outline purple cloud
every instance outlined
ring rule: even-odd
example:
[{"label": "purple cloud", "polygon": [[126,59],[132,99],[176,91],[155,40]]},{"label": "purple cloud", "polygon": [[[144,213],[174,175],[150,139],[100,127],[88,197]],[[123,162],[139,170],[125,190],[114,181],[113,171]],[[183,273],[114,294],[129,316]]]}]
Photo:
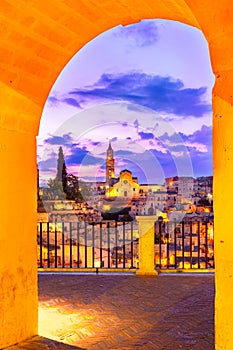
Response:
[{"label": "purple cloud", "polygon": [[101,144],[101,142],[96,141],[98,142],[92,141],[90,139],[90,143],[94,146],[97,146]]},{"label": "purple cloud", "polygon": [[129,48],[131,46],[138,47],[143,47],[147,46],[152,45],[158,40],[158,30],[156,24],[152,21],[148,20],[146,21],[140,21],[139,23],[126,26],[120,26],[115,30],[114,35],[117,38],[122,38],[127,40],[127,44]]},{"label": "purple cloud", "polygon": [[212,152],[201,152],[197,150],[194,148],[193,148],[189,150],[189,153],[192,160],[192,163],[194,175],[195,177],[202,176],[208,176],[213,174],[213,173]]},{"label": "purple cloud", "polygon": [[169,143],[173,144],[177,144],[183,142],[184,144],[187,143],[191,144],[194,143],[202,144],[206,146],[207,148],[211,149],[212,145],[212,126],[201,125],[201,129],[200,129],[196,131],[192,134],[186,135],[180,132],[171,134],[169,136],[167,132],[162,135],[159,137],[160,141],[164,142],[165,143],[169,141]]},{"label": "purple cloud", "polygon": [[192,162],[193,171],[195,176],[207,176],[213,174],[212,153],[212,127],[210,126],[202,125],[200,130],[195,131],[193,134],[186,135],[182,133],[176,133],[169,135],[166,133],[159,137],[160,141],[162,141],[164,145],[168,144],[167,148],[168,148],[170,152],[173,152],[174,159],[176,159],[176,153],[184,152],[188,154]]},{"label": "purple cloud", "polygon": [[201,129],[196,131],[191,135],[189,135],[187,136],[188,140],[192,142],[196,142],[208,145],[212,145],[212,127],[210,126],[202,125]]},{"label": "purple cloud", "polygon": [[54,172],[56,170],[57,164],[57,156],[54,152],[54,155],[52,155],[48,158],[46,160],[42,160],[38,162],[38,167],[40,171],[45,172]]},{"label": "purple cloud", "polygon": [[154,134],[152,133],[139,132],[138,134],[141,138],[142,139],[146,140],[150,139],[154,139]]},{"label": "purple cloud", "polygon": [[44,140],[45,145],[46,144],[53,145],[65,145],[69,146],[71,145],[73,140],[69,133],[67,134],[62,135],[64,136],[59,136],[53,135],[49,137],[50,138]]},{"label": "purple cloud", "polygon": [[57,97],[53,96],[49,96],[47,100],[48,104],[51,106],[57,106],[60,102],[60,101]]},{"label": "purple cloud", "polygon": [[118,158],[128,155],[132,155],[133,153],[133,152],[126,150],[117,150],[119,151],[115,151],[115,155],[119,157]]},{"label": "purple cloud", "polygon": [[81,147],[83,148],[77,147],[71,147],[71,150],[69,155],[65,158],[67,166],[68,165],[79,165],[83,163],[84,161],[85,165],[93,165],[103,161],[102,158],[99,158],[94,156],[88,151],[86,147]]},{"label": "purple cloud", "polygon": [[122,101],[143,106],[158,112],[172,113],[184,117],[193,116],[200,117],[211,111],[211,104],[203,101],[207,89],[206,87],[194,88],[185,88],[183,82],[180,80],[175,80],[170,77],[166,77],[150,75],[138,72],[132,72],[127,74],[103,74],[99,80],[92,86],[85,87],[81,89],[75,89],[69,92],[69,96],[76,100],[78,105],[79,104],[92,102],[99,103],[110,101]]},{"label": "purple cloud", "polygon": [[76,107],[79,107],[80,109],[80,104],[78,103],[76,99],[72,98],[67,98],[63,99],[63,101],[64,102],[69,105]]}]

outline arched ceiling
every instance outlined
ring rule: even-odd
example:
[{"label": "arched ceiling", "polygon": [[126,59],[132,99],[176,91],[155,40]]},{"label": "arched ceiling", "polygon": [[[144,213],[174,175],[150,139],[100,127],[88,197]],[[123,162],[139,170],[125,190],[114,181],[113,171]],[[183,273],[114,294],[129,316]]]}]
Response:
[{"label": "arched ceiling", "polygon": [[[8,128],[18,129],[28,132],[37,133],[41,112],[49,92],[58,75],[74,54],[88,42],[101,33],[120,24],[125,25],[137,22],[143,19],[160,18],[176,20],[200,28],[203,32],[209,44],[212,66],[217,79],[223,79],[230,90],[232,81],[229,77],[229,72],[233,74],[233,56],[232,52],[233,24],[233,9],[229,0],[218,1],[208,0],[157,0],[153,1],[147,0],[100,0],[73,0],[51,1],[31,0],[29,5],[28,0],[1,0],[0,26],[1,34],[0,44],[1,48],[0,62],[1,82],[1,113],[0,126]],[[224,96],[222,91],[215,89],[215,93]]]}]

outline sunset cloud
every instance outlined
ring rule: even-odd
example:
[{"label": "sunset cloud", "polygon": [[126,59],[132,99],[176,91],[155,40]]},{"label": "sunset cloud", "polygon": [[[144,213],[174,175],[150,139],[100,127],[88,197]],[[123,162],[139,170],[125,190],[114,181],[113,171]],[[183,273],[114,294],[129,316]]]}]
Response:
[{"label": "sunset cloud", "polygon": [[114,150],[116,176],[124,168],[131,170],[134,176],[138,176],[140,182],[163,182],[165,176],[186,175],[200,176],[212,174],[212,115],[211,94],[214,81],[214,76],[211,69],[208,46],[201,31],[177,22],[161,20],[143,20],[138,23],[125,26],[118,26],[103,33],[85,46],[75,55],[56,81],[48,98],[43,112],[38,141],[38,163],[40,171],[40,177],[46,183],[47,178],[56,176],[58,149],[62,145],[68,172],[89,180],[104,180],[106,152],[110,139]]},{"label": "sunset cloud", "polygon": [[67,94],[73,98],[64,98],[63,102],[74,105],[74,99],[77,105],[83,107],[89,102],[92,104],[111,101],[122,101],[143,106],[151,109],[157,112],[172,113],[184,117],[192,116],[201,117],[206,113],[211,112],[211,105],[205,101],[206,87],[194,88],[186,88],[181,80],[155,75],[150,75],[136,71],[125,74],[103,74],[95,84],[86,87],[74,89]]}]

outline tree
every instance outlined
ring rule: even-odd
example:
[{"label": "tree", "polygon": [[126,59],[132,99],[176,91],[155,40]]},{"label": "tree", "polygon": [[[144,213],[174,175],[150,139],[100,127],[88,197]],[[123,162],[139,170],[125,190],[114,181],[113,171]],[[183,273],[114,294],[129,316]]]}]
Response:
[{"label": "tree", "polygon": [[57,163],[57,172],[56,179],[62,183],[63,192],[66,193],[67,193],[67,171],[64,156],[63,150],[61,146],[59,147],[59,151]]},{"label": "tree", "polygon": [[78,201],[80,199],[79,184],[78,177],[72,174],[68,174],[67,177],[67,189],[66,193],[67,195],[67,199]]},{"label": "tree", "polygon": [[90,198],[92,195],[92,193],[89,185],[84,181],[79,181],[79,199],[84,202],[88,202]]},{"label": "tree", "polygon": [[123,215],[121,219],[123,220],[121,221],[129,222],[133,221],[133,217],[128,213],[127,213]]},{"label": "tree", "polygon": [[50,178],[48,181],[48,198],[54,200],[58,199],[63,200],[66,198],[66,195],[63,190],[62,182],[60,181],[56,178],[54,179]]}]

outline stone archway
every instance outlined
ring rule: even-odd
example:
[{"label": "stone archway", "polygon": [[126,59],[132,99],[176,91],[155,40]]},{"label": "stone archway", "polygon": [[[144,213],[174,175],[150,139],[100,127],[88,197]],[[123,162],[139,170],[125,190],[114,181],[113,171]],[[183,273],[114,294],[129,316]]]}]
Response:
[{"label": "stone archway", "polygon": [[41,113],[47,96],[53,83],[62,69],[70,59],[83,45],[102,32],[117,25],[134,23],[142,19],[159,18],[176,20],[196,27],[202,30],[209,44],[212,65],[216,78],[216,82],[213,92],[213,131],[215,225],[216,287],[216,349],[233,348],[233,338],[231,334],[231,326],[233,322],[232,304],[233,298],[228,292],[233,286],[232,268],[233,264],[230,214],[233,191],[231,184],[233,172],[233,144],[231,132],[233,125],[232,111],[233,95],[232,91],[233,71],[232,39],[233,35],[233,11],[230,0],[217,1],[181,0],[149,1],[121,0],[117,2],[109,0],[87,2],[83,1],[67,0],[60,2],[34,0],[30,4],[25,0],[18,2],[10,0],[1,0],[1,67],[0,97],[1,103],[0,132],[0,160],[2,166],[0,176],[1,201],[0,272],[0,347],[2,348],[20,341],[37,333],[37,296],[36,243],[34,234],[36,227],[36,139]]}]

